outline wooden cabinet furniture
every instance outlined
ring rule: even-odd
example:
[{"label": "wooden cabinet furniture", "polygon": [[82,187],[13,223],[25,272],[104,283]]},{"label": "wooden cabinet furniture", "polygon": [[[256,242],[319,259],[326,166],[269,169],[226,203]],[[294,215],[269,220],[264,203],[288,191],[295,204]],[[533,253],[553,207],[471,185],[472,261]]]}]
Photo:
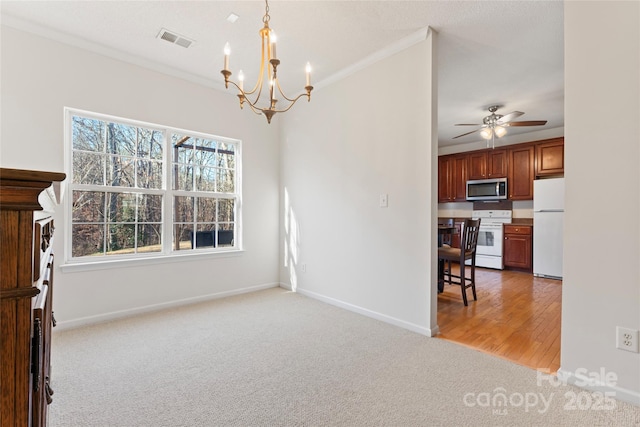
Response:
[{"label": "wooden cabinet furniture", "polygon": [[538,177],[559,176],[564,175],[564,137],[513,145],[498,149],[490,149],[442,156],[438,158],[439,171],[438,198],[439,203],[466,201],[466,181],[470,180],[494,178],[508,178],[509,200],[533,200],[533,180]]},{"label": "wooden cabinet furniture", "polygon": [[438,158],[438,175],[439,179],[438,194],[438,201],[441,203],[447,202],[466,201],[467,162],[467,155],[454,155],[452,156],[443,156]]},{"label": "wooden cabinet furniture", "polygon": [[468,179],[471,180],[487,179],[487,154],[486,150],[481,152],[473,152],[468,154],[468,165],[469,169],[468,174]]},{"label": "wooden cabinet furniture", "polygon": [[559,176],[564,174],[564,138],[556,138],[542,142],[536,144],[536,177],[547,176]]},{"label": "wooden cabinet furniture", "polygon": [[452,180],[451,184],[453,192],[453,201],[466,201],[466,193],[467,171],[467,161],[466,156],[463,155],[453,156],[453,163]]},{"label": "wooden cabinet furniture", "polygon": [[509,159],[509,170],[507,186],[510,200],[533,200],[534,156],[535,155],[534,146],[530,145],[524,146],[516,146],[508,149]]},{"label": "wooden cabinet furniture", "polygon": [[0,347],[1,364],[0,371],[1,386],[0,426],[45,426],[47,419],[47,405],[51,398],[52,392],[49,382],[50,344],[52,321],[53,254],[52,247],[54,226],[50,211],[45,211],[42,205],[56,206],[50,197],[55,197],[51,185],[65,178],[65,174],[0,168],[0,307],[1,313],[0,330],[1,334]]},{"label": "wooden cabinet furniture", "polygon": [[504,241],[503,252],[504,268],[510,268],[521,269],[527,271],[532,271],[532,226],[528,225],[512,224],[504,224]]},{"label": "wooden cabinet furniture", "polygon": [[507,149],[494,149],[490,150],[485,150],[477,152],[468,153],[468,179],[472,180],[494,178],[503,178],[507,177]]},{"label": "wooden cabinet furniture", "polygon": [[443,203],[452,201],[451,180],[452,156],[442,156],[438,158],[438,202]]},{"label": "wooden cabinet furniture", "polygon": [[508,175],[508,170],[507,149],[495,149],[488,152],[487,157],[487,178],[506,178]]}]

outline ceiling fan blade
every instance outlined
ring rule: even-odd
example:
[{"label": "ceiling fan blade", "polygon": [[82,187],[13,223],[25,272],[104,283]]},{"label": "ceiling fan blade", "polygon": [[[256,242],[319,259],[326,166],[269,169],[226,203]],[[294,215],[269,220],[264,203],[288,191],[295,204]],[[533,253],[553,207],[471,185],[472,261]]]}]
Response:
[{"label": "ceiling fan blade", "polygon": [[481,129],[477,129],[472,131],[453,137],[452,139],[454,139],[462,137],[476,132],[480,130]]},{"label": "ceiling fan blade", "polygon": [[455,126],[482,126],[482,124],[473,124],[464,123],[460,124],[455,124]]},{"label": "ceiling fan blade", "polygon": [[497,120],[498,124],[505,124],[518,117],[524,114],[524,113],[519,111],[515,111],[508,114],[504,115],[499,119]]},{"label": "ceiling fan blade", "polygon": [[505,125],[510,126],[539,126],[544,125],[548,122],[545,120],[539,120],[535,121],[525,121],[513,122],[505,123]]}]

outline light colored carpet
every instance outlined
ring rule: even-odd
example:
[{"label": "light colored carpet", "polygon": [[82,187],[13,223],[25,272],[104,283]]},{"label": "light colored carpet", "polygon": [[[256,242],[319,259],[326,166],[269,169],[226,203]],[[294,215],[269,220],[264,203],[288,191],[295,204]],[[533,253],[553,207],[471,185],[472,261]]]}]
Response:
[{"label": "light colored carpet", "polygon": [[[52,354],[54,399],[50,409],[50,426],[434,426],[529,425],[552,426],[640,426],[640,408],[617,401],[613,410],[584,405],[592,393],[570,386],[555,386],[544,380],[539,386],[536,371],[442,340],[425,337],[279,288],[262,291],[96,325],[54,333]],[[582,409],[566,409],[573,393],[580,398]],[[491,401],[502,392],[508,397],[505,406]]]}]

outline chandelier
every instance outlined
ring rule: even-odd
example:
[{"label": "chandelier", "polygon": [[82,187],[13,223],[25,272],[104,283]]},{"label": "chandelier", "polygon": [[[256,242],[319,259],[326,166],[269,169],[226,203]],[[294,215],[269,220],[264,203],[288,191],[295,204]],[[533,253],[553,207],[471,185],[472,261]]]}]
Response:
[{"label": "chandelier", "polygon": [[[264,114],[269,124],[274,114],[288,111],[301,97],[306,96],[309,102],[313,88],[310,84],[311,65],[306,63],[306,81],[305,92],[294,98],[288,98],[282,91],[277,75],[277,68],[280,62],[276,54],[276,35],[269,25],[270,18],[268,0],[265,0],[266,7],[263,19],[264,26],[259,32],[261,39],[261,57],[259,77],[254,87],[250,90],[244,90],[244,75],[241,69],[238,74],[238,84],[229,79],[232,73],[229,69],[230,46],[227,42],[224,48],[224,68],[221,72],[225,80],[225,87],[229,88],[229,82],[239,90],[238,96],[241,110],[246,102],[255,114]],[[262,103],[267,105],[260,107],[258,104],[263,94],[263,86],[265,86],[265,76],[268,83],[265,97],[267,101]],[[276,90],[287,104],[279,110],[276,106],[278,100]]]}]

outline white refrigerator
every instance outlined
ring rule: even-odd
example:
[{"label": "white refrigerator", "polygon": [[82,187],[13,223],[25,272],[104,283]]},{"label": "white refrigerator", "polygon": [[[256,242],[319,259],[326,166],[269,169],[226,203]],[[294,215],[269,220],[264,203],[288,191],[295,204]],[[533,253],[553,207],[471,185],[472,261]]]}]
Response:
[{"label": "white refrigerator", "polygon": [[534,180],[533,209],[534,220],[533,227],[533,272],[535,276],[561,279],[563,271],[563,227],[564,205],[564,178]]}]

